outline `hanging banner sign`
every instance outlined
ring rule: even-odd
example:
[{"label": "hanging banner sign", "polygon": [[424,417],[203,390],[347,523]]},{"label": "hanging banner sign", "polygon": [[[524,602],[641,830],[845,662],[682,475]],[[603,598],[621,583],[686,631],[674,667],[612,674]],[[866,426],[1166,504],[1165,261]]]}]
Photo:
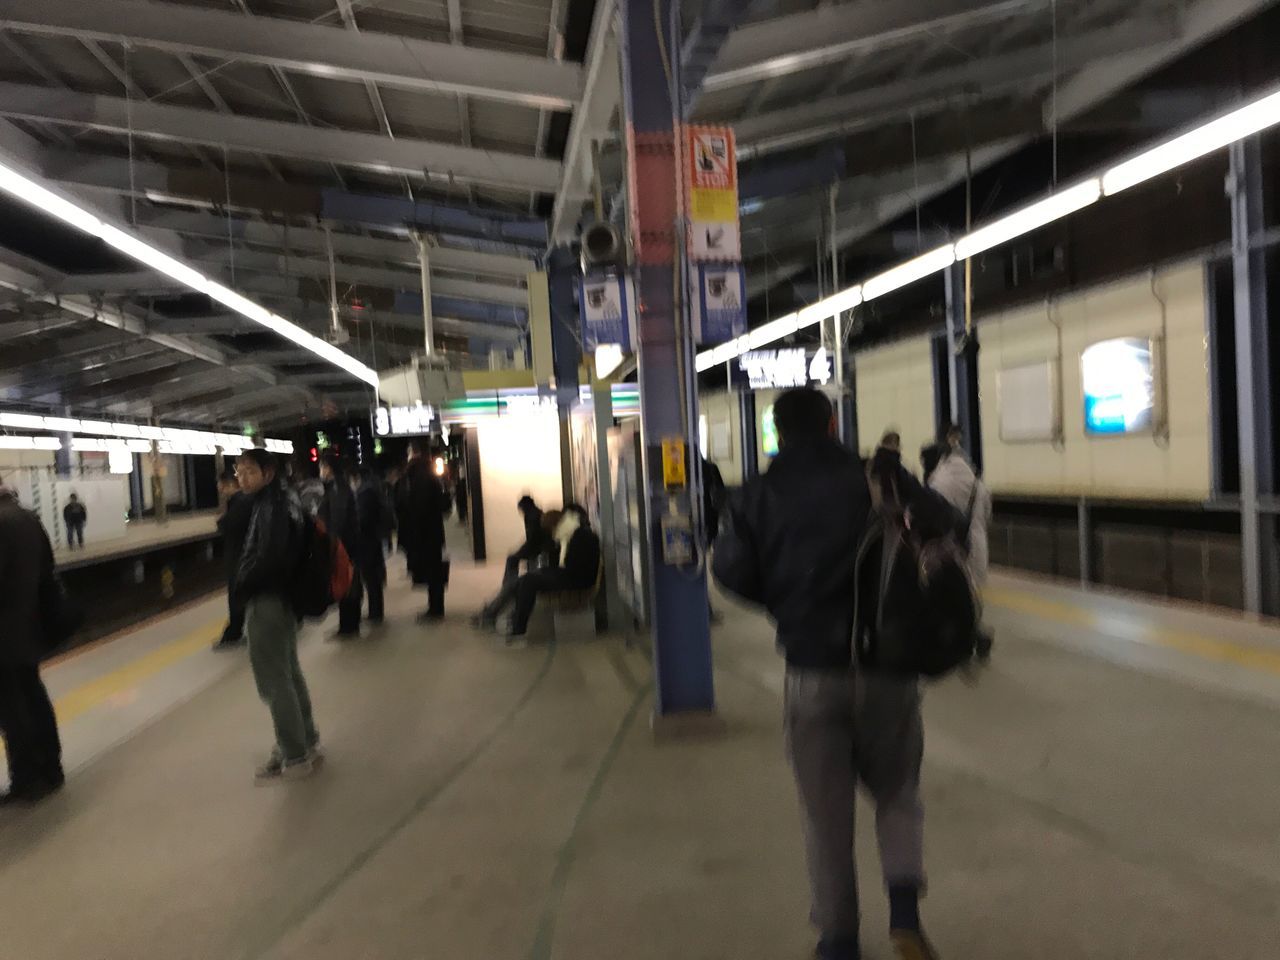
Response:
[{"label": "hanging banner sign", "polygon": [[697,321],[696,328],[699,344],[706,346],[723,344],[746,333],[746,292],[744,271],[740,264],[702,264],[697,267],[696,277],[698,286],[694,298]]},{"label": "hanging banner sign", "polygon": [[799,347],[746,352],[732,361],[730,367],[730,378],[733,385],[753,390],[774,389],[787,389],[827,385],[833,378],[834,368],[826,348],[808,349]]},{"label": "hanging banner sign", "polygon": [[691,126],[685,128],[686,211],[689,223],[688,236],[689,254],[696,262],[741,261],[741,238],[739,220],[737,170],[733,128]]},{"label": "hanging banner sign", "polygon": [[584,351],[593,353],[597,346],[604,344],[619,344],[626,351],[631,351],[631,331],[628,313],[629,309],[625,279],[611,273],[584,276],[580,283],[580,311]]}]

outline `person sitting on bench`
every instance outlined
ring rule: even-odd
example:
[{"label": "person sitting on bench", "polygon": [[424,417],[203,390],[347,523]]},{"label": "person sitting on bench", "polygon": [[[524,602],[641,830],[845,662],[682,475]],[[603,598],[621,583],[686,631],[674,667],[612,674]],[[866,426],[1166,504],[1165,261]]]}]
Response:
[{"label": "person sitting on bench", "polygon": [[507,637],[524,637],[538,596],[544,593],[591,590],[597,582],[601,557],[600,539],[590,527],[586,511],[578,504],[567,504],[553,535],[560,547],[557,565],[534,570],[506,585],[496,598],[485,607],[477,619],[480,625],[492,626],[503,611],[514,602],[514,611]]}]

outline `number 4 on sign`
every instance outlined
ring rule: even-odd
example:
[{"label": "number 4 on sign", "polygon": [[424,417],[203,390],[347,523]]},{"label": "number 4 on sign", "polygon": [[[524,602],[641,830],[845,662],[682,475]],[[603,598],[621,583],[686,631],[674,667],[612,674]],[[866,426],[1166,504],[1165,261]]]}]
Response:
[{"label": "number 4 on sign", "polygon": [[824,346],[816,352],[810,363],[808,373],[810,381],[825,385],[830,382],[833,372],[832,364],[827,351]]}]

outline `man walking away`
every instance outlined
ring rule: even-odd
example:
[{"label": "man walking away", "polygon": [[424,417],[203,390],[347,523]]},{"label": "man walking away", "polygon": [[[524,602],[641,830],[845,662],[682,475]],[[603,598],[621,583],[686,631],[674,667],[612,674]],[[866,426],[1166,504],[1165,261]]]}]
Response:
[{"label": "man walking away", "polygon": [[67,544],[69,549],[74,549],[78,542],[80,548],[84,548],[84,529],[87,522],[87,509],[80,501],[77,494],[73,492],[63,510],[63,517],[66,528]]},{"label": "man walking away", "polygon": [[418,616],[419,622],[443,620],[446,579],[444,518],[449,506],[442,484],[431,468],[427,438],[416,438],[410,441],[410,456],[405,472],[397,488],[398,543],[406,555],[408,570],[415,585],[426,586],[428,591],[428,608]]},{"label": "man walking away", "polygon": [[53,549],[37,516],[21,507],[13,490],[0,484],[0,731],[6,751],[10,783],[8,792],[0,797],[0,803],[35,803],[60,789],[64,783],[60,742],[55,713],[39,673],[39,664],[47,649],[42,621],[41,587],[54,579]]},{"label": "man walking away", "polygon": [[917,906],[923,883],[923,813],[918,791],[923,735],[918,684],[855,670],[851,647],[855,613],[854,583],[857,553],[868,523],[872,500],[861,461],[832,438],[832,405],[821,392],[807,389],[785,393],[774,405],[781,450],[766,473],[751,482],[732,506],[728,527],[717,542],[713,573],[726,589],[766,608],[777,625],[777,639],[787,661],[784,718],[787,748],[801,801],[812,902],[811,918],[820,934],[817,956],[823,960],[858,960],[860,923],[854,852],[855,794],[859,781],[874,799],[882,868],[889,895],[891,935],[899,960],[936,960],[921,930]]},{"label": "man walking away", "polygon": [[359,553],[354,560],[368,596],[368,619],[372,625],[381,625],[384,619],[384,590],[386,578],[386,563],[384,551],[384,535],[390,528],[389,511],[380,481],[372,471],[366,468],[357,475],[355,498],[359,525]]},{"label": "man walking away", "polygon": [[339,538],[355,569],[351,586],[346,596],[338,599],[339,626],[334,636],[337,640],[359,637],[363,596],[361,573],[361,529],[356,500],[343,463],[336,454],[327,453],[321,461],[319,470],[324,492],[317,515],[324,524],[330,536]]},{"label": "man walking away", "polygon": [[281,483],[275,458],[262,448],[247,449],[237,460],[237,474],[242,491],[251,499],[251,517],[237,574],[236,589],[245,605],[245,621],[251,665],[259,694],[271,713],[277,742],[267,761],[256,771],[255,780],[265,784],[279,779],[296,780],[310,775],[322,758],[308,690],[297,655],[297,619],[292,598],[303,557],[306,518],[299,499]]},{"label": "man walking away", "polygon": [[216,652],[238,647],[244,641],[244,605],[236,590],[236,576],[252,513],[251,499],[242,492],[233,472],[222,478],[219,485],[224,499],[223,513],[217,520],[217,530],[222,535],[227,585],[228,610],[229,618],[220,640],[213,645]]}]

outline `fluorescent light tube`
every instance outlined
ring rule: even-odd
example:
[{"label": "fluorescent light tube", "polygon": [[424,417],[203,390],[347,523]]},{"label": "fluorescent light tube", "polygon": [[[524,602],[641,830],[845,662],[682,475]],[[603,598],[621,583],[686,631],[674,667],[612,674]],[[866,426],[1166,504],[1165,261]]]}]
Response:
[{"label": "fluorescent light tube", "polygon": [[779,319],[765,324],[749,332],[747,336],[749,348],[753,350],[786,337],[796,332],[799,326],[799,314],[791,313]]},{"label": "fluorescent light tube", "polygon": [[44,416],[16,413],[0,412],[0,426],[21,429],[44,429]]},{"label": "fluorescent light tube", "polygon": [[862,283],[862,297],[868,301],[908,285],[944,269],[956,261],[953,245],[946,245],[901,264]]},{"label": "fluorescent light tube", "polygon": [[54,417],[43,417],[42,429],[53,431],[73,433],[80,429],[80,421],[72,418]]},{"label": "fluorescent light tube", "polygon": [[1280,92],[1276,92],[1165,142],[1111,168],[1102,177],[1103,193],[1110,196],[1274,125],[1280,122]]},{"label": "fluorescent light tube", "polygon": [[109,224],[102,224],[98,234],[104,242],[137,261],[177,281],[198,292],[206,293],[210,281],[198,271],[134,236]]},{"label": "fluorescent light tube", "polygon": [[1092,178],[1031,204],[968,234],[955,243],[955,259],[961,261],[1025,234],[1092,204],[1100,200],[1102,188],[1099,178]]},{"label": "fluorescent light tube", "polygon": [[0,164],[0,190],[81,230],[92,235],[98,235],[103,224],[99,219],[73,202],[58,195],[7,166]]}]

